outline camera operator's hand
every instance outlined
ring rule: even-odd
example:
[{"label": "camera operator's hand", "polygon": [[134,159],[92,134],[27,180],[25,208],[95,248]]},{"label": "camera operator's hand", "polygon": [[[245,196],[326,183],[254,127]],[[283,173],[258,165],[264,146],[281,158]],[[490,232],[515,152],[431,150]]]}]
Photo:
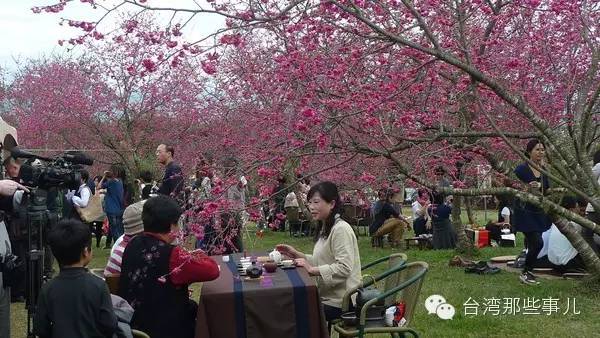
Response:
[{"label": "camera operator's hand", "polygon": [[10,196],[14,195],[15,192],[20,189],[26,192],[30,192],[28,188],[12,180],[4,179],[6,180],[0,180],[0,196]]}]

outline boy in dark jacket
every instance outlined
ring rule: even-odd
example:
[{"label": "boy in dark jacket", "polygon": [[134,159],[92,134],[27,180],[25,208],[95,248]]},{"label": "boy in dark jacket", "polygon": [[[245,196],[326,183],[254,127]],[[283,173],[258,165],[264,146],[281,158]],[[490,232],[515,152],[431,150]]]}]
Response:
[{"label": "boy in dark jacket", "polygon": [[88,272],[86,268],[92,257],[91,248],[91,233],[89,227],[77,220],[70,219],[59,222],[55,228],[51,230],[48,239],[52,252],[61,266],[59,275],[44,285],[39,296],[37,312],[34,318],[34,333],[41,338],[50,337],[58,338],[77,337],[82,338],[111,337],[117,328],[117,319],[114,313],[110,296],[108,289],[104,281]]}]

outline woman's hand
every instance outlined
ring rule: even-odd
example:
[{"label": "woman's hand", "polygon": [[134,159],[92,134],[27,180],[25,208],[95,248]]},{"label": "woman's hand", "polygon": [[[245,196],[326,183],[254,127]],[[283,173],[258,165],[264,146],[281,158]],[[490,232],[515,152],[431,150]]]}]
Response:
[{"label": "woman's hand", "polygon": [[313,267],[303,258],[296,258],[295,261],[296,266],[303,267],[306,269],[309,274],[315,276],[320,275],[319,269],[315,267]]},{"label": "woman's hand", "polygon": [[293,247],[289,245],[285,244],[280,244],[276,245],[276,250],[285,255],[293,259],[298,258],[301,256],[300,252],[298,251]]}]

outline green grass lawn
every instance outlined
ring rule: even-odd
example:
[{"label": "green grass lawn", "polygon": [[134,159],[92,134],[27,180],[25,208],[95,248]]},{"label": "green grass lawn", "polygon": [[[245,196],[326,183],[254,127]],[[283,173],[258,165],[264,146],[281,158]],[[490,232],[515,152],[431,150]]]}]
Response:
[{"label": "green grass lawn", "polygon": [[[519,282],[518,275],[503,271],[498,274],[485,276],[464,273],[463,269],[448,267],[448,261],[456,253],[451,250],[420,250],[412,248],[406,252],[410,261],[426,261],[430,268],[425,278],[413,324],[423,337],[597,337],[600,330],[600,322],[597,317],[600,312],[600,293],[582,285],[581,281],[569,280],[552,280],[540,279],[541,284],[537,286],[526,286]],[[288,233],[266,232],[264,238],[256,240],[255,247],[251,248],[251,241],[246,241],[247,250],[257,252],[271,251],[277,243],[288,243],[305,252],[311,252],[313,244],[309,238],[290,238]],[[456,309],[456,314],[453,320],[444,321],[433,315],[428,315],[424,305],[425,298],[433,294],[443,295]],[[523,304],[527,298],[539,300],[537,305],[541,305],[544,299],[553,298],[558,300],[559,311],[550,315],[544,313],[527,315],[523,314]],[[376,249],[371,248],[369,238],[360,236],[359,241],[362,264],[395,252],[392,248]],[[26,314],[22,304],[12,304],[12,336],[21,338],[26,336]],[[522,245],[522,238],[519,238],[517,248],[482,248],[477,259],[488,259],[495,256],[518,254]],[[521,303],[521,313],[515,315],[503,314],[504,298],[519,298]],[[90,268],[104,267],[109,250],[96,249]],[[499,299],[500,315],[483,314],[485,299]],[[463,305],[470,297],[481,305],[477,316],[465,316]],[[568,298],[575,299],[576,309],[580,314],[567,313],[563,315]],[[194,285],[194,298],[199,297],[199,285]],[[483,213],[476,214],[482,221]]]}]

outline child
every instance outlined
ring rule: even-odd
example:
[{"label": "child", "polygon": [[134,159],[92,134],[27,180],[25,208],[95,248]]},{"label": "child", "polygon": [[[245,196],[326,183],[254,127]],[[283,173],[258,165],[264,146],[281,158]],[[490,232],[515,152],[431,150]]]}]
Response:
[{"label": "child", "polygon": [[40,337],[111,337],[117,328],[117,319],[114,313],[108,289],[103,281],[89,273],[86,268],[92,257],[91,248],[91,232],[88,226],[76,220],[70,219],[59,222],[49,234],[48,239],[50,247],[60,266],[60,272],[58,276],[44,285],[39,296],[37,312],[34,318],[34,333]]}]

